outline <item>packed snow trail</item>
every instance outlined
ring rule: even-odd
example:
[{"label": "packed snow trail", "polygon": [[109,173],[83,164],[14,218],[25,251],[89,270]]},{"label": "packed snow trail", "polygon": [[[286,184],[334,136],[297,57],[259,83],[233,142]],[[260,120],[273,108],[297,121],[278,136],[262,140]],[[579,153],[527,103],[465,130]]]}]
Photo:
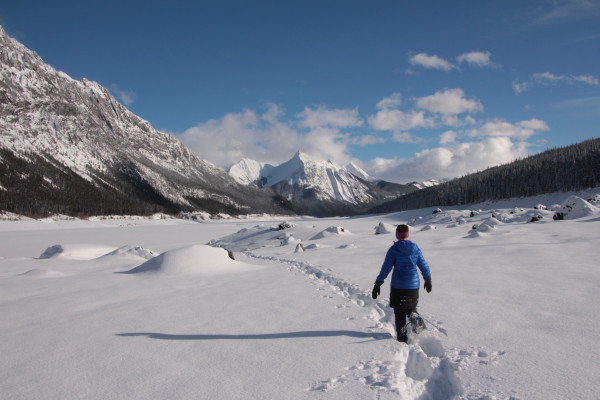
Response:
[{"label": "packed snow trail", "polygon": [[[345,368],[345,373],[314,383],[307,390],[321,392],[327,392],[347,383],[353,381],[366,385],[377,392],[377,398],[387,395],[393,395],[397,398],[409,400],[425,399],[451,399],[461,395],[464,391],[456,374],[458,364],[452,351],[447,354],[437,337],[440,333],[447,334],[437,321],[430,325],[434,331],[423,332],[420,336],[412,335],[410,345],[401,344],[394,341],[385,346],[390,359],[386,360],[373,359],[360,361],[356,364]],[[242,253],[246,258],[283,265],[291,271],[299,272],[356,306],[364,308],[366,318],[376,323],[371,331],[385,330],[392,340],[395,336],[394,317],[393,310],[385,305],[382,301],[372,300],[370,291],[365,291],[357,285],[346,281],[324,271],[325,268],[302,262],[270,256],[261,256],[247,251]]]}]

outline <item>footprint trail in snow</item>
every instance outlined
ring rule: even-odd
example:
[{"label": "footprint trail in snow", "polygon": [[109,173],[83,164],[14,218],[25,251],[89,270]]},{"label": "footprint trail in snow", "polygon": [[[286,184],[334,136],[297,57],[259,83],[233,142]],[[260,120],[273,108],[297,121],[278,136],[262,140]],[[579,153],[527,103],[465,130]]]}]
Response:
[{"label": "footprint trail in snow", "polygon": [[[456,398],[472,400],[481,399],[500,399],[505,397],[488,396],[482,393],[465,390],[456,373],[474,363],[489,364],[498,362],[498,358],[505,353],[501,351],[489,351],[479,348],[445,350],[439,337],[447,334],[442,322],[426,315],[429,330],[419,335],[411,337],[408,345],[395,342],[386,345],[388,357],[384,360],[372,359],[360,361],[354,365],[346,367],[344,371],[337,376],[314,382],[306,390],[320,393],[334,390],[342,385],[359,383],[368,386],[378,398],[386,394],[402,399],[449,399]],[[365,309],[366,318],[374,322],[373,331],[385,331],[395,338],[394,318],[393,310],[380,301],[373,300],[369,291],[365,291],[357,285],[336,277],[327,272],[325,268],[303,262],[270,256],[262,256],[244,252],[245,257],[284,265],[291,271],[300,272],[319,284],[320,290],[325,289],[345,298],[347,302]],[[349,305],[337,305],[339,309],[346,309]],[[322,298],[333,298],[327,294],[321,294]]]}]

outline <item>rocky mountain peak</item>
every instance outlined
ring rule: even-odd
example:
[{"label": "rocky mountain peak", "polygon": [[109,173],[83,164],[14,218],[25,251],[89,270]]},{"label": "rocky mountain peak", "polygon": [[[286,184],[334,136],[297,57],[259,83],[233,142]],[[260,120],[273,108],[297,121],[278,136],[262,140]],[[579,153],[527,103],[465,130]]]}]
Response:
[{"label": "rocky mountain peak", "polygon": [[[6,176],[0,174],[0,184],[3,188],[4,201],[0,207],[20,207],[15,199],[26,199],[21,188],[39,181],[47,196],[59,203],[76,203],[72,195],[65,201],[65,191],[96,193],[97,198],[132,198],[131,202],[171,211],[183,209],[192,210],[241,212],[262,211],[282,212],[281,204],[273,201],[274,194],[240,186],[224,171],[194,154],[173,136],[155,130],[149,122],[134,114],[121,104],[99,83],[86,79],[78,81],[44,63],[38,55],[10,37],[2,29],[0,36],[0,150],[5,157],[0,157],[0,170],[6,171]],[[15,175],[10,163],[17,163],[27,170]],[[71,187],[72,182],[80,182],[81,189]],[[112,206],[118,207],[118,201],[107,200]],[[90,203],[90,212],[96,208]],[[255,200],[262,204],[258,208]],[[39,169],[42,164],[48,168]],[[248,196],[249,189],[254,195]]]}]

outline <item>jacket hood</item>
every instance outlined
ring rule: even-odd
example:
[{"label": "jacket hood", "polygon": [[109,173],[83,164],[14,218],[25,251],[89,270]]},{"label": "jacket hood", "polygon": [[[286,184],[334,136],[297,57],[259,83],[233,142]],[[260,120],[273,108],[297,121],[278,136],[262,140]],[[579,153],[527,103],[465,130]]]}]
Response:
[{"label": "jacket hood", "polygon": [[409,240],[402,240],[395,242],[393,246],[399,253],[404,254],[408,254],[412,253],[415,245],[415,243]]}]

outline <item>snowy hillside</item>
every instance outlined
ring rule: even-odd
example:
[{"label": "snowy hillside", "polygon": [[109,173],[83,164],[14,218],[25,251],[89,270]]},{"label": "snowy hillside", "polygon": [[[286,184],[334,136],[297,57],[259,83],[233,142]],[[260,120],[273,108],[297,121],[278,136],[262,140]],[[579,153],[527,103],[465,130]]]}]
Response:
[{"label": "snowy hillside", "polygon": [[231,167],[229,173],[237,182],[247,185],[252,184],[273,189],[282,196],[295,205],[299,212],[312,215],[342,215],[353,213],[395,198],[399,195],[415,189],[396,184],[393,191],[388,191],[369,181],[369,175],[353,163],[345,167],[341,167],[329,161],[318,161],[301,152],[297,152],[291,159],[277,166],[260,163],[254,160],[244,159]]},{"label": "snowy hillside", "polygon": [[[69,204],[72,209],[76,198],[85,199],[90,213],[128,203],[142,203],[147,207],[175,211],[179,209],[240,210],[254,209],[273,212],[280,207],[268,199],[273,194],[264,194],[241,187],[222,170],[196,156],[173,136],[156,131],[149,123],[129,111],[99,84],[85,79],[77,81],[45,64],[38,55],[7,35],[0,26],[0,169],[3,173],[0,179],[1,208],[24,212],[41,207],[27,199],[43,198],[43,204]],[[259,199],[260,205],[248,203],[249,198]],[[138,204],[138,213],[143,211]]]},{"label": "snowy hillside", "polygon": [[[208,399],[415,399],[508,400],[596,399],[600,362],[595,349],[600,346],[597,317],[600,312],[597,259],[600,255],[600,189],[576,193],[563,193],[452,208],[430,208],[391,214],[349,218],[296,218],[285,221],[274,217],[196,222],[172,219],[13,220],[0,221],[0,377],[3,397],[15,400],[72,398],[101,399],[195,398]],[[389,277],[377,301],[370,298],[372,286],[398,223],[411,224],[410,239],[419,244],[432,270],[433,291],[420,293],[419,308],[429,328],[402,345],[394,339],[392,311],[388,306]],[[560,211],[563,220],[553,220]]]},{"label": "snowy hillside", "polygon": [[417,188],[418,189],[422,189],[439,185],[441,182],[435,179],[431,179],[431,180],[420,182],[412,182],[408,184],[411,185]]}]

